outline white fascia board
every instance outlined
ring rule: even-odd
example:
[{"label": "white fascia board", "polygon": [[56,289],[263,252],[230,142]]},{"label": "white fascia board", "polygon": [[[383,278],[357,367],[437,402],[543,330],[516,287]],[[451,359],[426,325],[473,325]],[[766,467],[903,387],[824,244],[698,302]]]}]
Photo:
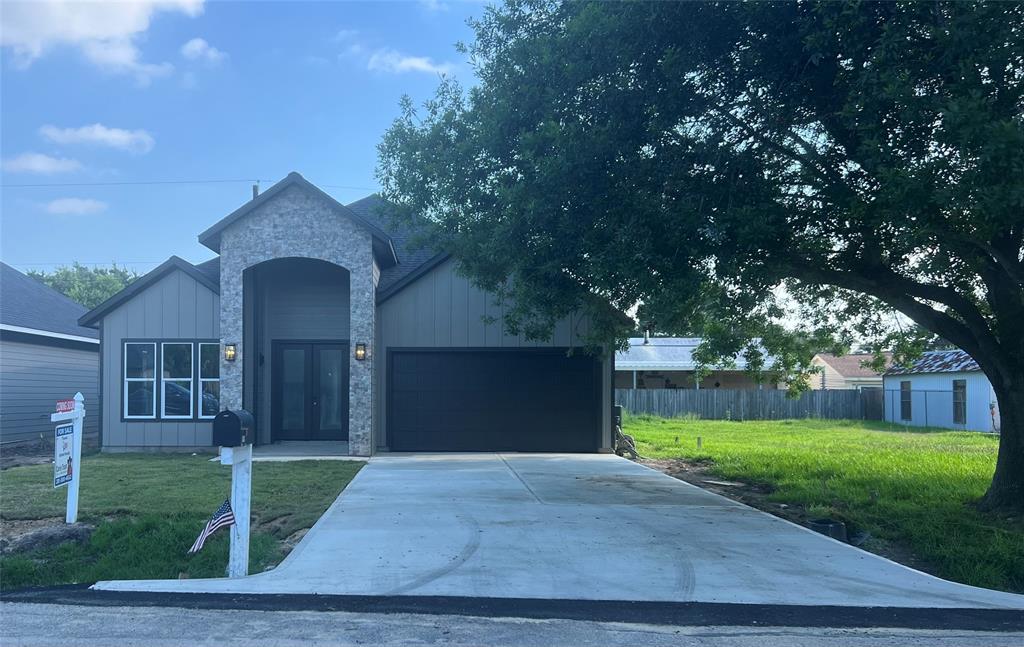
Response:
[{"label": "white fascia board", "polygon": [[46,337],[88,343],[99,344],[101,340],[93,338],[66,334],[42,330],[4,324],[0,324],[0,330]]}]

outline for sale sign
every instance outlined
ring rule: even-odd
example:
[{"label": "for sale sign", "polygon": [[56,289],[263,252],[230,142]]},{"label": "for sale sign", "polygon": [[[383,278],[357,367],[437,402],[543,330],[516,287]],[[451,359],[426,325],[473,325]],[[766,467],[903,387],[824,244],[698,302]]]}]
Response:
[{"label": "for sale sign", "polygon": [[73,450],[74,424],[66,424],[55,427],[54,462],[54,487],[58,488],[71,482],[74,476],[74,471],[79,467],[73,464]]},{"label": "for sale sign", "polygon": [[56,401],[56,411],[59,413],[70,412],[74,410],[75,406],[75,401],[72,399],[64,399]]}]

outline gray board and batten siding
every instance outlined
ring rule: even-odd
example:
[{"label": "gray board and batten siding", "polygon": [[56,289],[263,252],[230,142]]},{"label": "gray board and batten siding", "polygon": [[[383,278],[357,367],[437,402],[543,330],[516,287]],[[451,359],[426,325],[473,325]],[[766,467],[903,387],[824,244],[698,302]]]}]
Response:
[{"label": "gray board and batten siding", "polygon": [[218,294],[186,272],[174,268],[149,285],[103,315],[101,331],[104,373],[103,386],[104,451],[117,452],[173,449],[179,451],[210,450],[212,423],[208,420],[124,420],[122,407],[123,344],[125,340],[139,340],[207,342],[219,340],[220,307]]},{"label": "gray board and batten siding", "polygon": [[[584,344],[588,323],[584,316],[575,316],[559,321],[550,340],[541,342],[526,339],[523,335],[508,335],[502,323],[503,308],[494,295],[477,288],[467,279],[455,271],[455,261],[448,259],[442,261],[399,291],[378,302],[377,326],[374,355],[375,435],[377,448],[387,447],[388,352],[404,349],[448,348],[505,349],[560,348],[575,347]],[[602,403],[599,427],[594,434],[600,438],[599,448],[606,451],[611,445],[611,409],[613,366],[612,356],[609,352],[600,362]],[[530,407],[530,402],[524,402],[523,407]]]}]

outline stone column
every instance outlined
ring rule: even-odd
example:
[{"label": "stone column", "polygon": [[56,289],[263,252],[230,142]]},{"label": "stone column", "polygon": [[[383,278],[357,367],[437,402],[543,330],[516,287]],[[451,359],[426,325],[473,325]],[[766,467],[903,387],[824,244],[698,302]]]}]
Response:
[{"label": "stone column", "polygon": [[222,350],[220,362],[220,401],[221,409],[240,409],[243,403],[243,363],[246,359],[246,350],[243,345],[243,275],[244,267],[242,261],[229,244],[223,244],[221,252],[220,295],[220,332],[222,344],[235,343],[237,351],[235,361],[231,362],[226,361]]},{"label": "stone column", "polygon": [[[350,267],[350,365],[349,388],[350,392],[349,411],[349,455],[366,456],[372,455],[372,404],[374,336],[375,296],[372,268],[373,261],[370,246],[366,245],[358,263],[352,263]],[[360,361],[355,359],[354,349],[356,343],[365,343],[368,350],[367,359]]]}]

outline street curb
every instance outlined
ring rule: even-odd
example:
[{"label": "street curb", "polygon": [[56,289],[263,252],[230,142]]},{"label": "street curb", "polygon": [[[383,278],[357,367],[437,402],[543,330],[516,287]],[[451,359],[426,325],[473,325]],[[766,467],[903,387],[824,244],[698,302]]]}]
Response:
[{"label": "street curb", "polygon": [[996,632],[1024,631],[1024,611],[1008,609],[814,606],[686,602],[655,602],[514,598],[484,598],[445,596],[369,596],[347,595],[180,593],[100,591],[89,589],[87,584],[4,592],[0,597],[1,602],[106,607],[168,607],[217,610],[302,611],[396,614],[456,615],[482,617],[505,617],[688,626],[742,626],[921,629],[926,630],[962,630]]}]

